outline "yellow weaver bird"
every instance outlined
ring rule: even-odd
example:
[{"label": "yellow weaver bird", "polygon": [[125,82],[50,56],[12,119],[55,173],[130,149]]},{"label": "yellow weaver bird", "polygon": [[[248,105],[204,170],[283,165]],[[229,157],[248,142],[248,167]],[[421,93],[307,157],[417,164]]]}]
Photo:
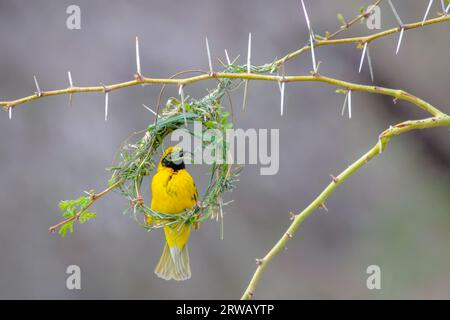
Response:
[{"label": "yellow weaver bird", "polygon": [[[165,151],[159,162],[158,168],[152,180],[151,186],[152,194],[151,209],[158,212],[166,214],[180,214],[185,210],[193,207],[197,204],[198,194],[195,183],[192,177],[185,168],[182,149],[175,147],[169,147]],[[169,226],[165,226],[164,230],[166,241],[161,257],[155,269],[155,273],[161,278],[168,280],[173,279],[179,281],[186,280],[191,277],[190,265],[187,244],[190,233],[190,225],[177,223]],[[148,215],[147,223],[151,224],[152,218]]]}]

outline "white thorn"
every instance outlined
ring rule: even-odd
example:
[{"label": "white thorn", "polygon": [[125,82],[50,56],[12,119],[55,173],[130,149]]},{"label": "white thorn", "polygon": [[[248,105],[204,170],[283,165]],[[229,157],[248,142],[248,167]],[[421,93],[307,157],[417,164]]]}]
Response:
[{"label": "white thorn", "polygon": [[317,67],[314,49],[314,36],[313,32],[309,18],[304,1],[305,0],[301,0],[302,7],[305,18],[309,32],[310,36],[311,53],[312,57],[313,67],[314,72],[317,73]]},{"label": "white thorn", "polygon": [[153,114],[159,118],[160,116],[152,109],[144,104],[141,105]]},{"label": "white thorn", "polygon": [[139,39],[136,35],[135,47],[136,55],[136,60],[137,74],[140,75],[141,75],[141,66],[140,61],[139,44]]},{"label": "white thorn", "polygon": [[179,94],[181,97],[181,102],[183,111],[184,121],[186,126],[187,126],[187,122],[185,106],[185,102],[184,89],[183,90],[184,85],[182,83],[179,87]]},{"label": "white thorn", "polygon": [[352,90],[349,90],[348,93],[348,114],[350,120],[352,116],[352,102],[351,98]]},{"label": "white thorn", "polygon": [[[247,73],[251,73],[251,44],[252,38],[251,33],[249,33],[248,44],[247,64]],[[248,82],[249,84],[248,78],[246,81],[245,79],[244,93],[243,106],[243,110],[245,110],[246,106],[247,100]]]},{"label": "white thorn", "polygon": [[388,0],[390,6],[397,20],[397,21],[400,26],[403,26],[403,23],[400,17],[391,0]]},{"label": "white thorn", "polygon": [[345,111],[346,105],[347,107],[348,95],[348,91],[346,95],[345,96],[345,97],[341,113],[341,116],[343,116]]},{"label": "white thorn", "polygon": [[245,110],[246,109],[247,97],[248,84],[248,80],[245,80],[244,91],[243,106],[243,110]]},{"label": "white thorn", "polygon": [[108,117],[108,108],[109,92],[106,92],[105,97],[105,122],[107,121]]},{"label": "white thorn", "polygon": [[444,0],[442,0],[440,1],[442,10],[445,12],[446,9],[445,6]]},{"label": "white thorn", "polygon": [[445,10],[446,15],[449,11],[450,9],[450,2]]},{"label": "white thorn", "polygon": [[[72,72],[68,71],[68,75],[69,83],[70,88],[73,88],[73,83],[71,73]],[[72,104],[73,97],[73,93],[70,93],[69,98],[69,106],[73,105]]]},{"label": "white thorn", "polygon": [[310,34],[312,34],[312,31],[309,18],[304,2],[304,0],[301,0],[301,2],[304,14],[308,29]]},{"label": "white thorn", "polygon": [[229,66],[230,65],[232,64],[228,54],[227,49],[225,49],[225,52],[226,60]]},{"label": "white thorn", "polygon": [[[428,6],[426,10],[425,14],[423,18],[422,25],[423,26],[429,13],[429,11],[432,5],[434,0],[430,0],[428,4]],[[441,1],[442,3],[444,2],[442,1]]]},{"label": "white thorn", "polygon": [[252,35],[253,34],[249,33],[248,42],[248,47],[247,64],[247,73],[251,73],[251,49]]},{"label": "white thorn", "polygon": [[361,58],[359,68],[359,73],[361,72],[364,60],[366,53],[368,43],[366,42],[364,45]]},{"label": "white thorn", "polygon": [[317,73],[317,67],[315,54],[314,45],[312,34],[311,32],[310,34],[310,38],[311,52],[313,67],[314,72]]},{"label": "white thorn", "polygon": [[213,72],[212,61],[211,56],[209,44],[207,36],[205,39],[206,43],[207,55],[208,56],[209,70],[212,75]]},{"label": "white thorn", "polygon": [[280,109],[281,107],[280,111],[282,117],[283,116],[284,106],[285,87],[285,82],[282,82],[281,85],[281,104]]},{"label": "white thorn", "polygon": [[12,109],[14,108],[10,107],[9,107],[8,111],[9,115],[9,120],[13,119],[12,118]]},{"label": "white thorn", "polygon": [[404,32],[405,29],[403,27],[400,32],[399,38],[396,51],[396,55],[398,54],[401,44]]},{"label": "white thorn", "polygon": [[68,73],[69,84],[71,88],[73,87],[73,83],[71,73],[69,70]]},{"label": "white thorn", "polygon": [[41,90],[38,83],[36,76],[32,76],[34,77],[34,81],[36,86],[37,92],[40,96],[41,93]]},{"label": "white thorn", "polygon": [[369,68],[371,79],[373,83],[374,81],[374,75],[372,63],[370,53],[369,47],[367,47],[367,57]]}]

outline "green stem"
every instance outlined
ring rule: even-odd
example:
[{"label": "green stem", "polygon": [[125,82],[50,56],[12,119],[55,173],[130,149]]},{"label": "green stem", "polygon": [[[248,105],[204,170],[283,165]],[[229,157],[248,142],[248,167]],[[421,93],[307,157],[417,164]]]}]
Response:
[{"label": "green stem", "polygon": [[332,179],[331,183],[323,190],[321,194],[317,197],[300,213],[296,215],[293,221],[282,237],[278,241],[262,259],[257,259],[257,268],[250,282],[241,299],[245,300],[252,299],[257,285],[260,280],[262,274],[272,259],[284,248],[286,244],[293,236],[304,220],[315,210],[322,205],[335,190],[341,184],[373,158],[381,153],[380,148],[384,149],[391,137],[414,130],[444,126],[450,126],[450,117],[446,115],[442,116],[412,121],[403,122],[384,131],[380,136],[382,143],[378,143],[346,169],[340,174]]},{"label": "green stem", "polygon": [[[3,106],[5,109],[14,108],[19,105],[45,97],[78,93],[101,92],[108,92],[142,84],[172,84],[177,86],[215,78],[236,78],[252,80],[267,80],[280,81],[280,77],[265,78],[261,77],[262,75],[239,73],[241,74],[225,73],[218,74],[213,73],[183,79],[163,78],[148,78],[140,75],[133,80],[109,85],[105,85],[82,87],[71,87],[64,89],[45,91],[14,100],[6,101],[0,101],[0,106]],[[399,32],[401,28],[397,27],[368,36],[339,39],[334,40],[332,39],[319,41],[314,45],[321,46],[343,43],[362,43],[373,41],[373,40]],[[402,27],[407,30],[450,20],[450,15],[427,20],[422,25],[422,21],[409,24],[406,24]],[[285,62],[309,50],[310,46],[306,46],[289,54],[275,62],[279,66]]]},{"label": "green stem", "polygon": [[[400,32],[402,27],[406,30],[409,30],[423,27],[424,26],[430,25],[450,20],[450,15],[444,15],[440,17],[427,20],[422,24],[422,22],[416,22],[393,28],[370,35],[366,36],[344,38],[340,39],[331,39],[321,40],[317,41],[314,45],[315,47],[331,45],[339,44],[352,43],[369,43],[374,40],[387,36]],[[287,61],[304,53],[311,49],[309,45],[307,45],[295,51],[288,54],[282,58],[276,61],[276,65],[281,65]]]}]

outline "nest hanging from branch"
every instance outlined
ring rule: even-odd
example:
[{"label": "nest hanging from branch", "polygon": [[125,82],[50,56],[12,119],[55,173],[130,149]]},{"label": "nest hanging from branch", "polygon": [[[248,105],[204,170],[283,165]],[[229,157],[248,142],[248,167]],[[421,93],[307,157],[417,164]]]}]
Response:
[{"label": "nest hanging from branch", "polygon": [[[120,157],[119,162],[108,169],[113,172],[109,184],[109,188],[99,194],[89,191],[89,197],[81,197],[76,200],[68,200],[60,202],[60,208],[63,213],[63,217],[67,219],[50,228],[51,231],[60,228],[59,232],[63,237],[68,231],[73,232],[73,224],[76,219],[82,223],[94,217],[95,213],[87,211],[95,200],[114,189],[127,198],[129,204],[124,213],[132,212],[134,218],[139,225],[148,230],[152,230],[173,224],[185,223],[192,224],[199,223],[211,218],[223,220],[222,202],[223,194],[233,189],[242,167],[233,166],[229,160],[229,154],[228,145],[224,137],[225,130],[233,128],[233,116],[222,107],[222,101],[225,94],[239,86],[243,81],[239,79],[217,79],[218,83],[217,87],[199,100],[189,97],[185,98],[181,88],[182,101],[172,98],[168,99],[166,106],[159,112],[156,120],[145,131],[141,132],[142,136],[134,143],[129,143],[127,139],[119,151]],[[154,211],[146,205],[140,191],[142,186],[143,179],[156,169],[157,163],[155,159],[161,156],[163,143],[166,137],[176,130],[181,129],[185,130],[195,137],[195,132],[189,127],[195,122],[200,122],[202,126],[202,143],[203,149],[221,150],[220,155],[215,155],[214,160],[210,167],[210,176],[207,188],[198,205],[179,214],[167,214]],[[265,65],[251,68],[251,73],[275,73],[278,68],[276,61]],[[223,72],[230,73],[241,73],[247,71],[247,65],[238,65],[230,64],[224,66]],[[223,133],[222,138],[209,141],[203,139],[203,132],[210,129],[218,130]],[[151,218],[152,224],[144,223],[145,218]]]}]

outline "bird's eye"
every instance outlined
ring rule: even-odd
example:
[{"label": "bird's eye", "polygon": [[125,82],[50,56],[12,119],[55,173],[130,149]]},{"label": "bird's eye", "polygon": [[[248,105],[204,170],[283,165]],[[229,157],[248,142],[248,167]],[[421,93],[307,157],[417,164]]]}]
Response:
[{"label": "bird's eye", "polygon": [[183,151],[178,151],[171,153],[170,159],[173,163],[177,164],[181,164],[183,161]]}]

